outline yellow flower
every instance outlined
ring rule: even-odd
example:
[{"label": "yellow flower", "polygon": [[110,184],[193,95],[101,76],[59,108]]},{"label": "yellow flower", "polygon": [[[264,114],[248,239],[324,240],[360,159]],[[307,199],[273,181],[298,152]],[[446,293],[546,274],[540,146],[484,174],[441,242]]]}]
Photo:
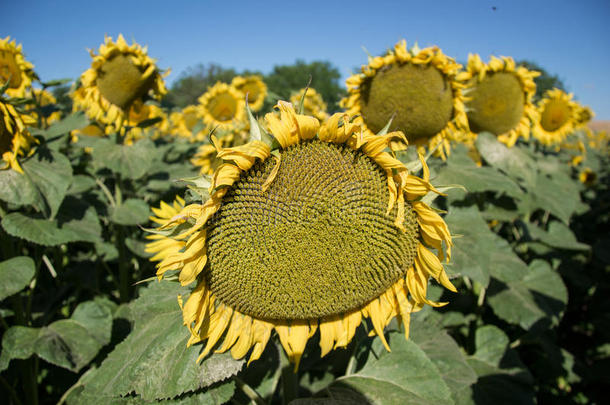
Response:
[{"label": "yellow flower", "polygon": [[574,102],[576,106],[575,115],[575,121],[574,125],[575,129],[585,128],[589,122],[593,119],[595,115],[592,109],[587,106],[583,106],[576,102]]},{"label": "yellow flower", "polygon": [[[188,139],[192,141],[199,140],[208,132],[206,127],[203,122],[203,118],[202,109],[197,106],[190,105],[182,109],[182,111],[170,113],[171,129],[171,134],[175,136]],[[194,134],[193,131],[198,124],[202,128]]]},{"label": "yellow flower", "polygon": [[[32,97],[36,98],[36,103],[41,107],[49,106],[57,103],[57,101],[53,95],[49,92],[45,90],[39,89],[32,89]],[[54,111],[46,117],[47,125],[57,121],[61,118],[61,111]],[[35,105],[28,105],[27,112],[33,117],[35,121],[38,121],[38,113],[36,109]]]},{"label": "yellow flower", "polygon": [[554,144],[558,144],[564,141],[567,135],[573,131],[576,124],[576,114],[578,107],[572,99],[572,94],[568,94],[558,89],[553,89],[546,92],[544,96],[539,102],[537,107],[539,119],[535,122],[532,133],[541,143],[548,146]]},{"label": "yellow flower", "polygon": [[3,39],[0,37],[0,86],[4,85],[6,82],[10,82],[6,90],[6,94],[11,97],[24,97],[27,88],[31,86],[32,79],[36,76],[33,71],[34,66],[29,62],[25,60],[22,51],[22,44],[16,45],[15,40],[10,41],[10,35]]},{"label": "yellow flower", "polygon": [[128,45],[123,36],[119,35],[115,44],[110,37],[105,37],[105,43],[99,47],[99,54],[89,51],[93,60],[90,68],[82,74],[80,79],[82,87],[73,94],[75,101],[75,107],[84,109],[89,117],[98,121],[103,124],[113,126],[116,131],[120,130],[128,116],[132,104],[137,101],[145,101],[147,97],[158,99],[167,92],[163,79],[156,66],[155,61],[147,55],[147,50],[136,43]]},{"label": "yellow flower", "polygon": [[248,104],[251,110],[255,112],[260,110],[263,106],[267,92],[267,87],[260,76],[254,75],[245,77],[238,76],[233,79],[231,85],[236,89],[248,96]]},{"label": "yellow flower", "polygon": [[230,130],[238,126],[243,126],[246,118],[245,107],[245,96],[239,91],[232,86],[218,81],[215,85],[208,89],[199,99],[205,124],[213,128],[216,127],[220,129]]},{"label": "yellow flower", "polygon": [[461,66],[436,47],[420,49],[416,46],[409,51],[404,40],[397,44],[386,56],[370,58],[368,65],[362,66],[362,73],[354,75],[347,79],[348,96],[340,102],[350,116],[360,116],[357,120],[367,133],[377,133],[383,129],[393,116],[393,121],[389,129],[403,131],[407,137],[408,141],[422,147],[434,148],[438,146],[437,152],[443,159],[450,150],[450,140],[461,140],[460,134],[468,131],[468,121],[466,116],[462,91],[463,85],[456,80],[456,76]]},{"label": "yellow flower", "polygon": [[[327,112],[327,104],[323,101],[322,97],[315,89],[310,87],[307,91],[303,104],[303,114],[314,116],[321,121],[327,120],[329,116]],[[299,109],[301,100],[306,89],[301,89],[290,97],[290,101]]]},{"label": "yellow flower", "polygon": [[468,120],[471,131],[471,138],[476,138],[476,134],[483,131],[491,132],[497,136],[499,140],[511,148],[520,136],[529,140],[531,121],[536,119],[536,110],[531,100],[536,91],[535,77],[540,76],[539,72],[529,70],[522,66],[516,67],[514,60],[508,56],[499,58],[492,56],[488,64],[483,63],[479,55],[470,53],[466,70],[458,74],[458,79],[465,84],[468,97],[466,103]]},{"label": "yellow flower", "polygon": [[31,149],[32,144],[37,143],[36,139],[26,130],[26,125],[31,125],[35,123],[34,119],[28,115],[19,113],[14,106],[0,99],[0,154],[2,158],[0,169],[4,169],[11,168],[16,171],[23,173],[18,161],[19,157],[27,156]]},{"label": "yellow flower", "polygon": [[403,326],[408,339],[410,315],[426,305],[442,306],[425,298],[429,277],[455,292],[441,262],[450,260],[451,236],[443,219],[420,199],[428,193],[436,191],[429,181],[429,171],[422,157],[423,178],[412,175],[403,164],[385,150],[391,141],[405,137],[399,132],[377,135],[363,133],[361,125],[350,120],[347,114],[334,114],[322,125],[313,117],[297,114],[290,103],[279,101],[279,117],[271,112],[265,117],[268,128],[279,146],[273,151],[265,142],[255,140],[238,147],[224,148],[212,137],[219,158],[223,161],[209,178],[201,177],[197,185],[210,193],[205,201],[157,213],[159,226],[154,240],[163,242],[148,251],[158,253],[157,276],[162,277],[167,271],[176,271],[182,285],[196,284],[188,299],[179,298],[185,324],[192,334],[188,345],[205,341],[200,360],[216,347],[217,353],[229,350],[234,358],[243,358],[249,353],[249,362],[259,359],[274,329],[290,360],[298,367],[308,339],[319,330],[322,357],[335,348],[348,346],[362,320],[369,318],[377,335],[389,351],[383,330],[395,316]]},{"label": "yellow flower", "polygon": [[579,174],[579,178],[580,182],[581,182],[588,187],[589,187],[593,186],[596,182],[597,181],[597,177],[595,173],[591,169],[587,167],[582,170]]},{"label": "yellow flower", "polygon": [[[165,113],[161,108],[153,104],[145,104],[140,100],[136,100],[131,106],[124,124],[131,127],[127,133],[125,143],[127,144],[131,144],[135,141],[144,137],[146,131],[151,131],[153,139],[161,136],[169,131],[169,122]],[[143,128],[139,126],[139,125],[148,120],[152,120],[153,119],[157,119],[160,120],[152,125]]]}]

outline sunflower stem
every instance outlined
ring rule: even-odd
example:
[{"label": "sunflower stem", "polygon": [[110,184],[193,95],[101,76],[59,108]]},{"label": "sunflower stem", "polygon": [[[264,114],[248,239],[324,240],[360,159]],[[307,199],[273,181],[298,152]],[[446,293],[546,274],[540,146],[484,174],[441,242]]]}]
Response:
[{"label": "sunflower stem", "polygon": [[263,398],[259,395],[257,391],[255,390],[240,378],[235,375],[234,380],[238,388],[242,390],[247,397],[253,402],[258,405],[267,405]]}]

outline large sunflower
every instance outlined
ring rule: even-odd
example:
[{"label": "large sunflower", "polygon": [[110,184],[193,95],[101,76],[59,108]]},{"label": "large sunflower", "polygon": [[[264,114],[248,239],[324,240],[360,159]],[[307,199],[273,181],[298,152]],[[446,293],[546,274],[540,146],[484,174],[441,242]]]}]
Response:
[{"label": "large sunflower", "polygon": [[566,93],[559,89],[553,89],[546,92],[544,96],[539,102],[537,106],[538,112],[538,119],[535,123],[532,133],[542,144],[546,145],[559,144],[565,140],[566,136],[572,132],[577,124],[577,116],[578,106],[572,99],[572,94]]},{"label": "large sunflower", "polygon": [[0,99],[0,154],[2,158],[0,169],[11,168],[23,174],[17,158],[27,155],[31,148],[32,144],[36,143],[36,139],[28,132],[26,125],[32,125],[36,122],[31,116],[19,113],[14,106]]},{"label": "large sunflower", "polygon": [[131,107],[135,101],[144,101],[147,97],[158,99],[167,92],[163,79],[156,66],[155,61],[147,55],[147,50],[136,43],[128,45],[123,36],[119,35],[115,44],[110,37],[105,37],[105,43],[100,46],[98,55],[91,51],[92,63],[91,68],[84,72],[81,76],[82,89],[79,93],[75,92],[76,105],[86,110],[88,116],[106,125],[112,125],[116,130],[120,130],[128,116]]},{"label": "large sunflower", "polygon": [[290,100],[293,105],[300,107],[300,103],[304,93],[307,92],[303,101],[303,114],[313,116],[321,121],[328,119],[327,106],[322,97],[314,88],[309,87],[301,89],[290,97]]},{"label": "large sunflower", "polygon": [[4,85],[7,81],[9,84],[5,92],[9,97],[24,97],[27,88],[31,86],[32,79],[35,77],[33,70],[34,66],[30,62],[26,61],[22,52],[22,44],[16,45],[15,40],[10,41],[10,35],[3,39],[0,37],[0,86]]},{"label": "large sunflower", "polygon": [[216,147],[222,162],[209,181],[202,177],[191,185],[206,201],[184,206],[181,199],[171,206],[163,202],[154,219],[160,225],[147,249],[156,255],[158,277],[177,270],[181,285],[197,284],[187,300],[179,298],[183,311],[183,320],[192,334],[188,344],[207,341],[199,358],[206,356],[224,336],[218,352],[230,350],[234,358],[242,358],[250,352],[249,362],[260,357],[274,329],[290,360],[298,366],[308,340],[319,328],[322,357],[335,347],[346,347],[365,318],[370,318],[374,331],[389,350],[382,331],[395,316],[401,322],[408,338],[410,314],[426,305],[441,306],[425,297],[430,276],[449,289],[455,291],[441,264],[450,258],[451,236],[442,218],[420,199],[428,193],[436,191],[428,181],[429,171],[422,158],[423,178],[411,175],[403,164],[385,150],[393,139],[405,137],[399,131],[380,136],[363,133],[361,126],[349,121],[347,114],[335,114],[321,126],[316,118],[296,114],[290,103],[278,102],[280,115],[267,114],[265,118],[274,140],[266,142],[255,140],[235,148]]},{"label": "large sunflower", "polygon": [[248,103],[251,110],[256,112],[262,108],[267,94],[267,87],[260,76],[254,75],[246,77],[237,76],[233,79],[231,85],[248,97]]},{"label": "large sunflower", "polygon": [[498,139],[511,148],[520,136],[529,139],[531,121],[536,119],[536,109],[532,102],[532,98],[536,91],[535,77],[539,76],[540,72],[529,70],[522,66],[516,67],[514,60],[508,56],[499,58],[492,56],[487,64],[483,63],[478,54],[470,54],[466,70],[458,74],[458,79],[465,83],[468,95],[468,101],[466,101],[468,121],[474,138],[478,132],[486,131],[497,135]]},{"label": "large sunflower", "polygon": [[377,133],[384,128],[391,118],[394,117],[389,130],[403,131],[410,142],[420,146],[436,147],[440,143],[439,153],[443,158],[450,150],[449,140],[463,132],[469,131],[462,92],[463,85],[456,80],[456,76],[461,66],[451,58],[443,54],[437,46],[420,49],[416,46],[408,50],[404,39],[384,56],[370,58],[368,65],[362,66],[362,73],[354,75],[347,79],[348,97],[343,99],[341,104],[350,116],[360,115],[356,122],[361,123],[366,133]]}]

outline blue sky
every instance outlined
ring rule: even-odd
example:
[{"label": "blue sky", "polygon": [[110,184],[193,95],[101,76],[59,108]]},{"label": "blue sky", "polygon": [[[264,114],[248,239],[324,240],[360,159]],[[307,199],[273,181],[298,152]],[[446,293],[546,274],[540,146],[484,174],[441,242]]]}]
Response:
[{"label": "blue sky", "polygon": [[459,61],[466,61],[469,52],[479,53],[485,60],[492,54],[532,60],[559,76],[578,100],[594,109],[598,119],[610,120],[610,0],[574,1],[508,0],[446,1],[302,1],[290,2],[222,1],[160,1],[112,0],[89,2],[72,0],[42,1],[19,0],[3,3],[0,38],[9,35],[23,45],[24,51],[43,80],[78,77],[91,63],[86,48],[97,49],[106,34],[115,37],[121,32],[130,43],[132,39],[148,46],[149,55],[157,59],[160,67],[173,69],[167,80],[171,83],[190,65],[213,62],[239,70],[248,69],[269,72],[275,64],[289,64],[300,58],[306,61],[328,60],[338,67],[344,79],[356,68],[367,61],[362,46],[373,54],[379,54],[404,37],[409,45],[417,41],[420,46],[437,45]]}]

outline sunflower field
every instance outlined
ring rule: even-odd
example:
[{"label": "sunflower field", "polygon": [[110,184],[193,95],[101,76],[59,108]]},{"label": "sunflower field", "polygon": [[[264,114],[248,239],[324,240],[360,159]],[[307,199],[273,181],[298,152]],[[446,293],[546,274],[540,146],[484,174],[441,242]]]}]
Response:
[{"label": "sunflower field", "polygon": [[[610,320],[608,306],[610,259],[610,186],[608,135],[587,127],[595,113],[558,88],[536,97],[536,80],[540,73],[503,56],[485,61],[473,53],[462,66],[438,47],[408,47],[404,40],[363,62],[361,70],[346,80],[346,91],[336,109],[306,82],[285,101],[270,91],[262,76],[246,74],[209,86],[192,106],[162,108],[166,74],[142,46],[119,37],[106,39],[91,55],[91,66],[74,82],[40,80],[20,45],[9,37],[0,40],[0,319],[1,323],[0,388],[4,404],[281,404],[304,405],[349,404],[465,404],[603,403],[610,374]],[[55,99],[52,89],[70,84],[69,98]]]}]

